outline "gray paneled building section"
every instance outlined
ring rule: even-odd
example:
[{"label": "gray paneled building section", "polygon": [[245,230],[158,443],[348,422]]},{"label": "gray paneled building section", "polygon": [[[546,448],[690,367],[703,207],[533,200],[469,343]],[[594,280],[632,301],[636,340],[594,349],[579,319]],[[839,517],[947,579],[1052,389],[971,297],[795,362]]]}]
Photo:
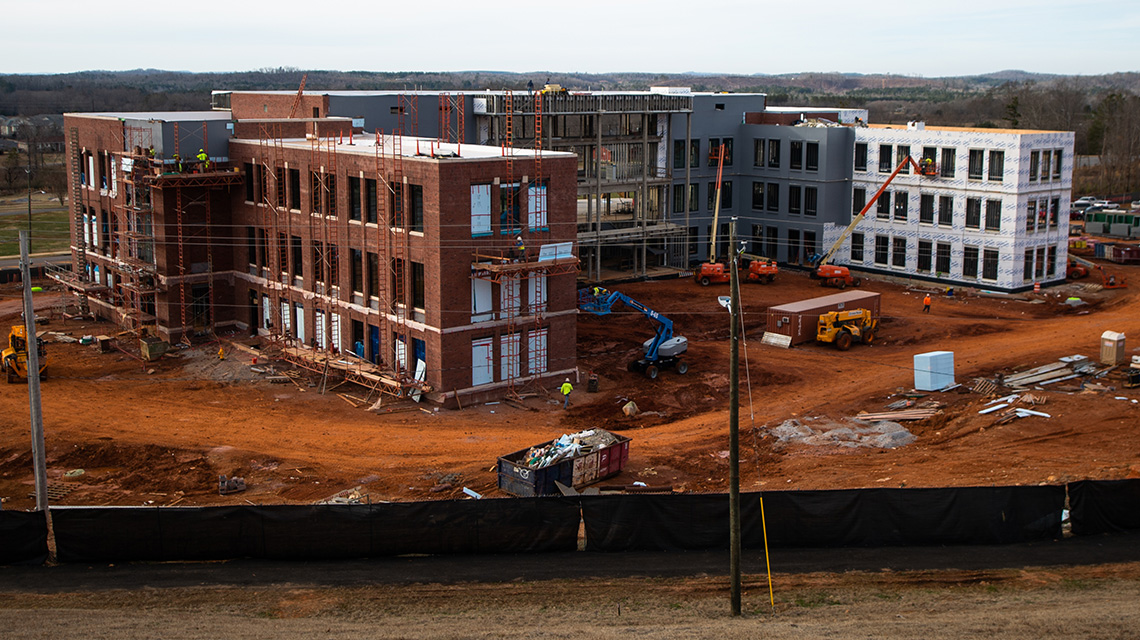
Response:
[{"label": "gray paneled building section", "polygon": [[[823,250],[823,224],[848,224],[851,216],[851,168],[853,160],[854,132],[850,127],[783,126],[772,124],[745,124],[744,113],[764,111],[762,96],[726,94],[694,95],[690,130],[683,116],[672,116],[670,155],[673,178],[669,205],[670,219],[688,230],[687,260],[691,263],[707,260],[714,200],[709,191],[715,188],[716,162],[710,158],[714,143],[732,139],[732,163],[726,161],[722,180],[731,191],[731,202],[722,195],[717,244],[718,257],[727,251],[726,226],[734,216],[738,219],[737,233],[746,244],[745,250],[786,262],[805,264],[812,254]],[[693,164],[687,153],[695,149],[699,161]],[[687,197],[683,205],[677,202],[678,195]],[[695,188],[695,203],[689,200]],[[678,159],[677,153],[686,153],[686,157]]]}]

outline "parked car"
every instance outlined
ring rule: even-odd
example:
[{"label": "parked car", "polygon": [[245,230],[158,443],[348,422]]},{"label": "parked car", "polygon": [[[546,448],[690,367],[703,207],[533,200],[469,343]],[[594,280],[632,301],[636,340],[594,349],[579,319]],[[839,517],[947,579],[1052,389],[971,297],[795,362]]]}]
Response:
[{"label": "parked car", "polygon": [[1083,203],[1082,206],[1088,206],[1095,202],[1096,198],[1092,196],[1084,196],[1072,201],[1074,205]]},{"label": "parked car", "polygon": [[1140,200],[1136,200],[1131,202],[1131,209],[1135,210],[1140,209]]}]

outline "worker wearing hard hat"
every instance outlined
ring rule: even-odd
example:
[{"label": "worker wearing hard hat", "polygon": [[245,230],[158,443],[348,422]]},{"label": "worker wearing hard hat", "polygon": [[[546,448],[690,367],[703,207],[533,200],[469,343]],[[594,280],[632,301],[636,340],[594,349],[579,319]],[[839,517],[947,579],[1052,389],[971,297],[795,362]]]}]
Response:
[{"label": "worker wearing hard hat", "polygon": [[198,153],[196,157],[200,165],[202,173],[203,172],[207,171],[209,167],[209,156],[204,150],[200,148]]},{"label": "worker wearing hard hat", "polygon": [[569,378],[566,378],[563,384],[561,385],[560,390],[564,397],[564,410],[568,408],[569,401],[569,397],[573,389],[572,385]]}]

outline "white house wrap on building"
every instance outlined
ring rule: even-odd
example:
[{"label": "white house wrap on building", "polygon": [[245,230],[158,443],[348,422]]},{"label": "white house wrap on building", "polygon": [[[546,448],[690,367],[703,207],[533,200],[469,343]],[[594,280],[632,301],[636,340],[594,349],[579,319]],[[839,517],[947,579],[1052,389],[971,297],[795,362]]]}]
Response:
[{"label": "white house wrap on building", "polygon": [[[852,212],[857,213],[908,153],[918,162],[930,157],[937,175],[918,175],[909,167],[899,174],[832,260],[863,270],[998,290],[1021,290],[1065,279],[1074,133],[1064,132],[924,126],[921,122],[907,125],[873,125],[856,129],[853,178]],[[845,226],[826,225],[824,247],[834,243]]]}]

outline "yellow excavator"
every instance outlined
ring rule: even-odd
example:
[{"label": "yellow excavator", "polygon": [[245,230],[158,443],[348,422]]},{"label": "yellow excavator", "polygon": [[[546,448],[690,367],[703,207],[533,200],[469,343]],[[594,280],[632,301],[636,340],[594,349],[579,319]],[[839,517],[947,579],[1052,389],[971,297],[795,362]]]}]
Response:
[{"label": "yellow excavator", "polygon": [[[28,377],[28,345],[27,334],[25,324],[11,326],[8,338],[9,345],[2,353],[2,364],[8,383],[14,383],[18,381],[26,381]],[[46,350],[44,341],[38,336],[36,340],[40,380],[46,379],[45,371],[47,364]]]},{"label": "yellow excavator", "polygon": [[855,341],[868,345],[873,343],[878,327],[878,320],[874,318],[869,310],[861,309],[828,312],[820,315],[817,331],[817,341],[823,343],[832,343],[838,350],[847,351]]}]

